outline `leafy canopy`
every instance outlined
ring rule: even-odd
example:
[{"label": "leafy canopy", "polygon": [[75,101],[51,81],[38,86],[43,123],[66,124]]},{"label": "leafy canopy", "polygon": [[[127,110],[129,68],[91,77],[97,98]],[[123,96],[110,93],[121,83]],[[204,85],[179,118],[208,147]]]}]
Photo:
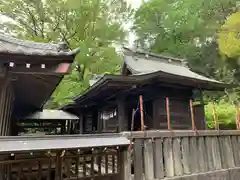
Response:
[{"label": "leafy canopy", "polygon": [[223,24],[219,33],[218,43],[219,45],[219,49],[221,53],[229,57],[239,57],[240,55],[240,12],[236,12],[228,17],[225,23]]}]

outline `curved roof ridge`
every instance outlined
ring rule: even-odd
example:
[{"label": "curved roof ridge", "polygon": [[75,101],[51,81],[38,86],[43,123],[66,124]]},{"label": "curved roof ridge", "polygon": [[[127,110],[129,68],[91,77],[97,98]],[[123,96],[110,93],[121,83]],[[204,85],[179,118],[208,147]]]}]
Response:
[{"label": "curved roof ridge", "polygon": [[168,56],[160,54],[158,54],[150,52],[145,51],[141,49],[137,49],[137,48],[135,49],[126,47],[122,47],[125,49],[123,50],[131,51],[133,53],[145,55],[147,55],[157,58],[169,59],[183,63],[186,62],[186,59],[174,57],[172,56]]}]

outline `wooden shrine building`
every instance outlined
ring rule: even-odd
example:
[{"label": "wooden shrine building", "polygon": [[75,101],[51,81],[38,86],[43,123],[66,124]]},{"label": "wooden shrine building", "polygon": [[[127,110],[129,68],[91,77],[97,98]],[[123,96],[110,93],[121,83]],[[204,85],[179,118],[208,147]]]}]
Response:
[{"label": "wooden shrine building", "polygon": [[[87,91],[80,96],[74,98],[74,102],[63,107],[62,109],[69,112],[74,113],[81,118],[82,133],[92,133],[119,132],[133,130],[140,130],[143,124],[145,129],[173,129],[177,130],[186,129],[192,129],[193,124],[195,129],[205,129],[204,104],[202,101],[202,91],[221,91],[226,88],[226,84],[220,82],[200,75],[190,70],[184,60],[163,56],[141,51],[134,51],[125,47],[124,52],[124,62],[122,66],[121,75],[105,75],[99,78],[91,85]],[[143,110],[141,119],[141,107]]]},{"label": "wooden shrine building", "polygon": [[38,111],[42,111],[44,105],[63,77],[68,71],[70,66],[79,50],[77,49],[70,51],[65,43],[57,44],[37,43],[13,38],[7,35],[1,34],[0,37],[0,83],[1,83],[0,90],[0,135],[2,136],[17,135],[16,123],[20,117],[27,116]]}]

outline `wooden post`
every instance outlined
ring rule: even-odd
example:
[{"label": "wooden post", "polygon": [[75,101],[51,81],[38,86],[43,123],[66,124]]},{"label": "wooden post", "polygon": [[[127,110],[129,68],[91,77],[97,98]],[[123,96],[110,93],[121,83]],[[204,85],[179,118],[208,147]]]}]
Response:
[{"label": "wooden post", "polygon": [[214,127],[216,130],[219,129],[219,126],[218,126],[216,113],[214,101],[212,103],[212,109],[213,121]]},{"label": "wooden post", "polygon": [[170,98],[166,97],[166,108],[167,118],[168,130],[172,130],[171,123],[170,109],[169,103],[169,99]]},{"label": "wooden post", "polygon": [[62,180],[62,160],[63,158],[61,156],[61,152],[60,151],[56,153],[55,169],[55,180]]},{"label": "wooden post", "polygon": [[236,127],[238,131],[240,128],[240,123],[239,125],[240,121],[240,110],[238,106],[236,106]]},{"label": "wooden post", "polygon": [[204,120],[203,118],[204,122],[205,127],[204,125],[205,129],[207,129],[206,117],[205,112],[205,108],[204,110],[205,103],[204,102],[202,90],[200,90],[200,103],[203,107],[204,111]]},{"label": "wooden post", "polygon": [[144,131],[145,129],[144,119],[144,115],[143,112],[144,114],[143,103],[143,98],[141,94],[139,97],[140,109],[141,123],[141,131]]},{"label": "wooden post", "polygon": [[194,114],[193,103],[192,99],[190,99],[190,108],[191,116],[192,126],[192,130],[196,130],[195,116]]},{"label": "wooden post", "polygon": [[119,167],[120,173],[119,172],[120,177],[117,179],[122,180],[127,180],[131,179],[131,156],[127,149],[128,148],[123,148],[121,149],[120,150],[119,155],[118,159],[119,157],[119,161],[118,165],[121,167]]},{"label": "wooden post", "polygon": [[118,125],[118,132],[127,131],[128,129],[128,120],[127,116],[126,111],[125,96],[123,95],[121,95],[117,97],[117,109]]}]

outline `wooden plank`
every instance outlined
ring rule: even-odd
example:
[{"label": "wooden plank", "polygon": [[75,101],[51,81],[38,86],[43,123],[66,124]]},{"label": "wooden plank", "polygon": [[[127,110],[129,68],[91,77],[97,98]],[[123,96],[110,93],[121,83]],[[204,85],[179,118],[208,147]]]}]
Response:
[{"label": "wooden plank", "polygon": [[232,136],[231,138],[231,142],[233,151],[234,161],[236,167],[240,167],[240,150],[239,152],[240,147],[240,143],[238,141],[238,137],[236,136]]},{"label": "wooden plank", "polygon": [[134,152],[133,150],[134,156],[134,180],[143,180],[143,141],[140,139],[136,139],[134,143]]},{"label": "wooden plank", "polygon": [[154,179],[154,169],[153,152],[153,144],[151,139],[147,139],[145,140],[144,141],[144,168],[145,178],[146,180],[150,180]]},{"label": "wooden plank", "polygon": [[164,172],[163,155],[163,145],[162,147],[163,140],[159,138],[155,140],[154,146],[153,150],[154,148],[154,166],[155,178],[159,178],[159,179],[164,177]]},{"label": "wooden plank", "polygon": [[172,139],[170,136],[169,138],[165,138],[163,141],[163,145],[164,159],[165,166],[166,176],[169,177],[173,177],[174,175],[174,167],[173,152],[173,148]]},{"label": "wooden plank", "polygon": [[181,139],[179,138],[173,138],[173,151],[174,167],[174,171],[176,176],[180,176],[183,175],[183,169],[182,160],[181,143]]},{"label": "wooden plank", "polygon": [[195,137],[190,137],[190,156],[191,160],[190,158],[191,169],[191,173],[195,173],[199,172],[199,164],[198,153],[197,142],[197,138]]},{"label": "wooden plank", "polygon": [[182,138],[181,148],[182,150],[182,156],[183,170],[184,174],[190,174],[191,170],[190,169],[190,151],[189,142],[189,138],[187,137],[186,137]]},{"label": "wooden plank", "polygon": [[206,149],[207,158],[208,166],[208,170],[210,171],[214,170],[213,162],[212,147],[212,138],[215,138],[213,137],[206,137],[205,139],[206,147],[207,151]]},{"label": "wooden plank", "polygon": [[221,146],[221,154],[223,166],[224,169],[231,168],[235,166],[234,163],[233,154],[230,138],[230,136],[223,136],[219,137],[219,138]]},{"label": "wooden plank", "polygon": [[197,146],[199,155],[198,158],[199,156],[198,160],[199,158],[199,171],[202,172],[207,172],[208,170],[207,157],[206,152],[207,150],[205,144],[205,138],[203,137],[197,137],[198,141],[198,148]]},{"label": "wooden plank", "polygon": [[216,137],[212,137],[211,140],[212,158],[213,156],[213,169],[216,170],[222,169],[222,162],[221,158],[220,149],[218,138],[217,135]]}]

